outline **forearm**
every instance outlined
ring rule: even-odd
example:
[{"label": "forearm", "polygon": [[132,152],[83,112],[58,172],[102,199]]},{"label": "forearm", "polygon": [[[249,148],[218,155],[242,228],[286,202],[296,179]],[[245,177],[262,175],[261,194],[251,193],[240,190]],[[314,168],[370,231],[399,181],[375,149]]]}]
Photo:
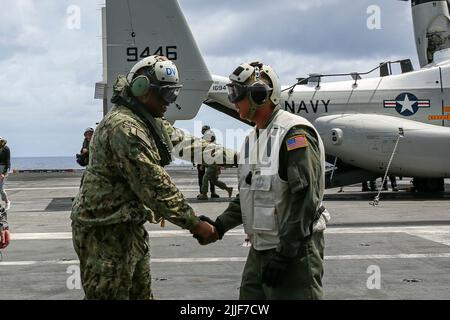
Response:
[{"label": "forearm", "polygon": [[210,143],[204,140],[185,133],[181,130],[172,126],[165,122],[165,126],[174,147],[173,154],[177,158],[197,164],[215,164],[232,166],[233,165],[237,165],[237,155],[236,151],[224,147],[215,143]]},{"label": "forearm", "polygon": [[307,187],[307,189],[291,195],[290,202],[290,210],[287,214],[286,222],[281,226],[280,233],[280,241],[276,250],[284,256],[289,257],[295,257],[297,254],[303,240],[311,234],[311,228],[316,211],[316,206],[317,202],[314,198],[313,193]]},{"label": "forearm", "polygon": [[132,159],[124,157],[120,161],[120,165],[121,169],[124,173],[124,177],[128,182],[131,188],[144,205],[150,208],[158,218],[163,218],[182,228],[190,230],[197,224],[199,220],[195,215],[194,210],[190,207],[182,193],[178,189],[164,168],[155,163],[148,157],[142,154],[136,159]]},{"label": "forearm", "polygon": [[188,204],[182,193],[177,188],[168,174],[163,167],[159,165],[160,158],[157,149],[153,148],[151,143],[147,137],[143,134],[138,135],[137,130],[133,130],[126,126],[124,127],[117,127],[110,140],[111,149],[115,151],[112,160],[122,173],[123,179],[125,179],[131,189],[143,204],[152,210],[156,218],[164,218],[182,228],[190,230],[198,224],[199,220],[195,215],[193,210]]},{"label": "forearm", "polygon": [[241,211],[239,195],[237,195],[229,204],[227,209],[219,216],[217,217],[216,221],[220,226],[222,235],[223,234],[232,229],[242,224],[242,213]]},{"label": "forearm", "polygon": [[284,164],[281,169],[280,176],[284,177],[288,183],[290,193],[289,198],[289,211],[285,213],[287,215],[284,223],[280,227],[280,242],[278,246],[277,251],[288,257],[292,257],[296,256],[303,240],[310,235],[313,221],[316,216],[316,211],[321,201],[320,196],[320,186],[317,182],[321,178],[320,153],[318,141],[309,131],[301,128],[295,128],[287,134],[287,138],[303,137],[307,142],[300,146],[289,151],[287,148],[280,151],[280,163]]}]

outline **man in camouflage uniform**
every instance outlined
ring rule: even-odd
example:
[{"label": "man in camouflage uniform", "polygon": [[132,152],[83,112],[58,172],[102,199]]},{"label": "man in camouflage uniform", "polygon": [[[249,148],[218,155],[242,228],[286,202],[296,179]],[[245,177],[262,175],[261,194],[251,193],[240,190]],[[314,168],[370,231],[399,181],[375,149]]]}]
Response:
[{"label": "man in camouflage uniform", "polygon": [[193,161],[194,155],[193,149],[206,153],[215,153],[214,157],[221,153],[222,160],[231,161],[235,155],[215,146],[211,151],[205,141],[195,140],[174,127],[162,117],[169,104],[175,101],[181,86],[178,85],[178,71],[172,62],[161,56],[151,56],[140,61],[132,69],[127,78],[121,76],[117,79],[112,100],[115,106],[98,125],[90,145],[90,155],[89,164],[82,178],[79,192],[74,201],[71,215],[74,247],[80,261],[82,285],[87,299],[153,299],[151,288],[149,238],[143,225],[146,221],[157,223],[166,219],[180,227],[189,230],[198,238],[214,237],[214,227],[200,220],[196,215],[163,167],[171,162],[171,152],[174,147],[178,155]]},{"label": "man in camouflage uniform", "polygon": [[0,204],[0,249],[4,249],[5,248],[9,245],[10,241],[10,237],[9,226],[7,220],[7,212],[4,207]]},{"label": "man in camouflage uniform", "polygon": [[[202,192],[202,188],[203,180],[205,173],[206,166],[201,164],[197,164],[198,178],[199,192],[199,196]],[[208,125],[203,125],[201,131],[202,135],[202,139],[208,141],[207,138],[210,136],[206,134],[210,130],[210,126]],[[219,198],[219,197],[215,192],[215,188],[214,184],[210,184],[210,190],[212,199],[213,198]],[[198,195],[197,198],[199,197]]]},{"label": "man in camouflage uniform", "polygon": [[[257,62],[241,64],[230,76],[229,99],[237,108],[241,118],[254,122],[257,128],[247,136],[240,153],[238,173],[239,177],[239,195],[231,202],[226,210],[214,222],[203,215],[199,218],[215,225],[220,239],[229,230],[241,224],[249,236],[252,245],[244,268],[240,290],[240,299],[322,299],[323,260],[324,256],[324,230],[329,217],[328,213],[321,204],[324,191],[324,151],[321,139],[315,128],[305,119],[280,109],[279,104],[281,90],[277,76],[271,67]],[[215,242],[214,237],[206,242]]]},{"label": "man in camouflage uniform", "polygon": [[[207,193],[208,189],[208,185],[210,185],[211,191],[211,198],[220,198],[215,192],[215,186],[219,187],[222,191],[223,190],[227,191],[229,197],[231,197],[233,189],[232,187],[228,187],[225,183],[219,180],[220,170],[221,170],[220,165],[214,164],[203,165],[204,169],[204,173],[202,178],[201,191],[197,198],[197,199],[202,200],[208,200]],[[214,133],[209,126],[203,126],[202,129],[203,136],[203,140],[208,142],[215,143],[216,141],[216,137]]]}]

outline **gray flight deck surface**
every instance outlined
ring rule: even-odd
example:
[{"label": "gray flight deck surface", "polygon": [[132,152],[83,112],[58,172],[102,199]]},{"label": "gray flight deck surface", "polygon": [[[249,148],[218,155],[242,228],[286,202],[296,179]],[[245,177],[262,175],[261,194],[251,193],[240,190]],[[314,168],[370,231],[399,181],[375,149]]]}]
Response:
[{"label": "gray flight deck surface", "polygon": [[[338,193],[338,189],[326,190],[325,204],[332,216],[326,235],[324,290],[325,299],[450,299],[450,187],[446,179],[446,194],[428,197],[404,191],[411,185],[408,178],[398,182],[401,192],[383,192],[381,204],[377,208],[369,205],[375,194],[371,192],[360,192],[360,185],[345,187],[343,193]],[[70,212],[70,199],[76,195],[81,176],[80,172],[66,173],[17,173],[11,174],[6,186],[12,202],[9,218],[13,241],[3,253],[3,260],[0,264],[0,299],[83,299],[83,292],[77,286],[76,278],[78,263],[71,241]],[[245,237],[241,226],[225,235],[223,240],[208,246],[200,246],[190,234],[167,222],[165,227],[147,224],[151,239],[153,290],[157,299],[237,299],[240,279],[248,249],[242,246]],[[169,169],[176,183],[186,196],[198,214],[205,214],[214,218],[228,206],[224,191],[217,191],[223,198],[209,202],[201,202],[195,199],[198,192],[196,170],[188,168],[180,169]],[[236,189],[236,169],[224,170],[221,179]],[[380,289],[368,289],[367,282],[373,285],[372,272],[378,268],[381,273]]]}]

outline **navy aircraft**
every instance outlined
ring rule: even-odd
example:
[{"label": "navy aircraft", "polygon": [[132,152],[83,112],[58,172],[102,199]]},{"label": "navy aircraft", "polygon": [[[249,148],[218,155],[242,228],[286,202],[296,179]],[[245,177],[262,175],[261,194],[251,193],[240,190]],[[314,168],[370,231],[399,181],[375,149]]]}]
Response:
[{"label": "navy aircraft", "polygon": [[[420,69],[414,71],[410,59],[383,62],[368,72],[362,73],[351,72],[346,74],[316,74],[296,79],[294,84],[283,88],[280,104],[285,110],[303,116],[314,124],[323,139],[328,161],[337,164],[327,182],[328,186],[341,186],[369,180],[384,175],[388,169],[390,175],[412,177],[417,190],[423,192],[443,191],[444,179],[450,177],[450,26],[449,7],[447,1],[413,0],[411,4],[414,32]],[[104,112],[108,112],[113,83],[118,74],[126,74],[139,59],[154,54],[162,54],[176,61],[180,72],[183,89],[175,107],[168,109],[166,116],[171,120],[187,120],[195,117],[202,103],[239,120],[235,106],[228,101],[226,85],[229,81],[227,77],[210,74],[177,0],[106,0],[106,7],[102,9],[103,29],[103,56],[104,80],[96,85],[96,96],[104,100]],[[402,74],[392,74],[392,64],[400,64]],[[348,76],[348,80],[328,81],[337,76]],[[375,77],[364,77],[375,72]]]}]

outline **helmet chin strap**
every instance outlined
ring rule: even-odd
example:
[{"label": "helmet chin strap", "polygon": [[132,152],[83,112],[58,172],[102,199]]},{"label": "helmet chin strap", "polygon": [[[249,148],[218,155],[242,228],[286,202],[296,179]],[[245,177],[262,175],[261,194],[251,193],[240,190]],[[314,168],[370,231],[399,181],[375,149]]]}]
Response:
[{"label": "helmet chin strap", "polygon": [[247,120],[252,121],[254,121],[254,119],[256,115],[257,110],[259,106],[258,106],[254,103],[252,99],[248,98],[249,104],[249,112],[247,118]]},{"label": "helmet chin strap", "polygon": [[[253,122],[258,108],[259,107],[253,100],[250,96],[250,93],[248,93],[247,98],[249,102],[250,107],[249,110],[248,119],[246,119]],[[256,78],[254,82],[259,81],[260,75],[259,67],[255,67],[255,78]]]}]

